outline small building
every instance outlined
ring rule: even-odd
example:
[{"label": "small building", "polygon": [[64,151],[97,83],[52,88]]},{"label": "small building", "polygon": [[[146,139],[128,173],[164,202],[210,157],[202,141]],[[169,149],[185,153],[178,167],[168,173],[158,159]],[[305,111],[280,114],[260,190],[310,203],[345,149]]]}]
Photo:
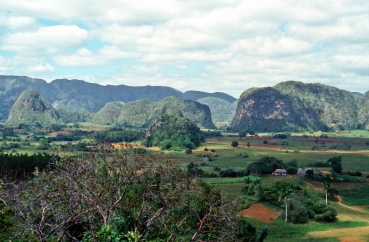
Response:
[{"label": "small building", "polygon": [[311,170],[313,169],[309,168],[305,168],[307,169],[303,168],[298,168],[297,175],[301,177],[306,176],[306,171]]},{"label": "small building", "polygon": [[286,176],[287,174],[286,170],[284,169],[276,169],[272,174],[276,176]]}]

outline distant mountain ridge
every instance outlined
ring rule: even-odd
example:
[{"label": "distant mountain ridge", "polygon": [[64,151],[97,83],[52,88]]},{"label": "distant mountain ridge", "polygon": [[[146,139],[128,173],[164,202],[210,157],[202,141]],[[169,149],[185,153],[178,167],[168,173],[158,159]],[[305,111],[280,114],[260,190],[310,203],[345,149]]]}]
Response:
[{"label": "distant mountain ridge", "polygon": [[211,112],[212,120],[215,122],[231,122],[235,114],[236,110],[237,103],[235,102],[231,103],[223,99],[218,98],[214,97],[206,97],[198,100],[197,99],[198,102],[206,105],[209,106]]},{"label": "distant mountain ridge", "polygon": [[10,111],[9,117],[5,125],[15,127],[24,125],[45,127],[54,124],[61,124],[73,122],[81,122],[90,121],[99,124],[118,124],[133,127],[148,127],[159,118],[162,114],[171,114],[177,116],[186,118],[190,120],[200,127],[212,129],[216,128],[212,121],[210,110],[208,106],[192,100],[187,100],[176,97],[168,97],[158,102],[153,102],[147,99],[142,99],[128,103],[116,102],[112,102],[108,103],[94,115],[80,111],[67,111],[63,109],[56,109],[40,96],[40,93],[34,89],[30,89],[21,93]]},{"label": "distant mountain ridge", "polygon": [[214,93],[210,93],[195,91],[182,92],[170,87],[160,86],[144,86],[108,85],[104,86],[79,80],[58,79],[48,83],[44,80],[21,76],[8,76],[0,75],[0,119],[6,120],[11,108],[22,92],[29,89],[34,89],[39,91],[40,95],[56,109],[62,108],[71,111],[85,111],[95,113],[110,102],[130,102],[142,99],[148,99],[155,102],[159,101],[167,97],[172,96],[196,101],[201,98],[206,97],[217,97],[228,101],[237,99],[227,94],[218,92]]}]

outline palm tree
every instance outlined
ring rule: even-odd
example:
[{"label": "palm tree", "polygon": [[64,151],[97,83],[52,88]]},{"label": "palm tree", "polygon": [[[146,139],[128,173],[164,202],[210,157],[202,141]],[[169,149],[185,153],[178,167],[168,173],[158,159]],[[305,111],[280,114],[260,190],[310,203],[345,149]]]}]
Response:
[{"label": "palm tree", "polygon": [[328,206],[327,196],[328,192],[328,190],[331,186],[331,184],[329,180],[329,179],[328,175],[327,178],[322,182],[323,186],[326,191],[326,206]]},{"label": "palm tree", "polygon": [[285,221],[287,224],[288,208],[288,199],[291,194],[292,194],[293,190],[291,186],[287,186],[289,187],[283,188],[280,190],[280,194],[279,201],[283,198],[285,199]]}]

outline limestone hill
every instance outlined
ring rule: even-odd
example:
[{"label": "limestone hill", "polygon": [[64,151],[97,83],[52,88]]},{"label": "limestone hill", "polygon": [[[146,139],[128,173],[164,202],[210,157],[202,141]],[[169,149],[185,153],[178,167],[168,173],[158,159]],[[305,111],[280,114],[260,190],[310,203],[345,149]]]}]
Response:
[{"label": "limestone hill", "polygon": [[11,126],[17,126],[21,124],[32,125],[39,124],[43,126],[53,124],[61,123],[63,122],[59,114],[48,102],[41,98],[40,93],[36,90],[32,90],[23,91],[11,109],[6,125]]},{"label": "limestone hill", "polygon": [[160,86],[136,86],[116,85],[118,86],[108,85],[105,86],[80,80],[57,79],[49,83],[43,80],[19,76],[4,76],[0,75],[0,120],[6,120],[11,108],[22,92],[29,89],[37,89],[43,98],[57,109],[65,109],[68,111],[81,111],[93,113],[98,111],[110,102],[130,102],[142,99],[147,99],[156,102],[170,96],[174,96],[186,99],[190,99],[195,101],[201,98],[213,96],[227,100],[235,100],[235,98],[225,93],[210,93],[194,91],[182,92],[170,87]]},{"label": "limestone hill", "polygon": [[252,88],[247,90],[241,95],[237,106],[236,114],[230,126],[235,130],[249,130],[273,132],[311,129],[324,131],[333,128],[343,129],[350,128],[355,128],[358,122],[357,107],[357,100],[351,92],[346,91],[333,87],[320,84],[305,84],[301,82],[290,81],[280,83],[273,87],[261,88]]},{"label": "limestone hill", "polygon": [[129,126],[142,127],[147,127],[159,117],[163,114],[173,114],[173,115],[189,119],[197,125],[201,127],[208,128],[215,128],[215,127],[212,121],[209,107],[207,106],[191,100],[184,100],[180,98],[176,97],[168,97],[159,102],[153,102],[149,100],[140,100],[128,103],[123,107],[120,115],[117,122],[121,124]]},{"label": "limestone hill", "polygon": [[112,102],[108,103],[101,109],[95,114],[92,120],[93,123],[102,124],[112,124],[116,122],[117,122],[118,119],[123,107],[125,104],[122,102]]}]

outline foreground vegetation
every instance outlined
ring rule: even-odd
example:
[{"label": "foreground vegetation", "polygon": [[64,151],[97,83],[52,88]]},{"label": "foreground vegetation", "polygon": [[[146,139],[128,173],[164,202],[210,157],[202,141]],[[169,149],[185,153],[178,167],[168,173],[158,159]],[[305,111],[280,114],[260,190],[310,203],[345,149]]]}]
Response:
[{"label": "foreground vegetation", "polygon": [[[327,238],[322,232],[350,228],[366,228],[368,224],[368,184],[369,166],[367,162],[369,139],[369,132],[364,130],[326,133],[321,132],[246,134],[199,130],[190,125],[196,134],[201,134],[200,142],[181,146],[186,139],[180,132],[172,133],[169,127],[152,129],[159,132],[156,140],[162,141],[160,137],[174,144],[169,149],[141,146],[148,130],[84,123],[65,124],[46,127],[35,127],[23,126],[18,129],[2,128],[0,136],[0,170],[2,182],[0,199],[1,219],[0,240],[5,241],[9,238],[31,241],[56,241],[60,238],[65,241],[94,241],[108,241],[109,236],[117,241],[162,240],[190,240],[194,235],[197,240],[223,239],[221,233],[235,241],[252,238],[261,240],[268,234],[265,241],[294,241],[303,238],[307,241],[338,241],[339,236]],[[281,217],[273,221],[263,222],[255,218],[240,218],[234,213],[256,203],[260,203],[279,212]],[[297,168],[311,168],[314,175],[296,176]],[[286,169],[289,174],[285,177],[277,177],[270,174],[277,168]],[[115,148],[98,149],[104,142],[112,143]],[[50,204],[52,209],[41,211]],[[361,234],[358,238],[362,239],[369,235]],[[328,196],[328,207],[325,202],[326,192]],[[337,193],[342,200],[338,204]],[[324,185],[324,181],[329,181],[329,185]],[[287,224],[285,210],[287,204]],[[118,200],[123,193],[125,198]],[[238,145],[232,146],[235,141]]]},{"label": "foreground vegetation", "polygon": [[261,229],[258,233],[248,222],[235,216],[236,201],[225,197],[215,188],[199,179],[194,179],[177,166],[160,155],[136,155],[132,145],[123,145],[115,149],[109,145],[100,145],[93,148],[93,152],[73,158],[54,159],[46,172],[34,174],[34,178],[25,183],[20,183],[16,181],[7,184],[2,194],[3,212],[0,218],[6,231],[2,235],[2,239],[13,238],[24,240],[53,241],[159,241],[176,240],[183,241],[204,240],[263,241],[267,234],[266,229]]}]

